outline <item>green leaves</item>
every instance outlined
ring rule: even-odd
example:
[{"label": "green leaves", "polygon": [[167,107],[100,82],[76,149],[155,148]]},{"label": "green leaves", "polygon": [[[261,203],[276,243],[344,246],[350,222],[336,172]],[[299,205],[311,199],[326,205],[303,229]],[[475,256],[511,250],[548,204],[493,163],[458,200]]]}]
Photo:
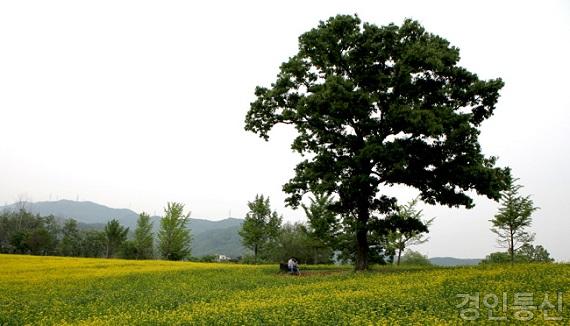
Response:
[{"label": "green leaves", "polygon": [[377,202],[381,187],[402,184],[418,189],[422,200],[431,204],[472,207],[474,201],[465,191],[473,189],[479,194],[498,201],[510,178],[510,169],[494,167],[494,159],[485,157],[478,142],[479,125],[493,114],[503,83],[500,79],[480,80],[477,75],[459,66],[459,50],[440,37],[429,33],[416,21],[406,20],[402,26],[390,25],[381,27],[361,22],[357,16],[339,15],[330,19],[299,37],[299,52],[281,65],[276,81],[269,87],[256,87],[256,98],[247,114],[245,128],[268,140],[268,133],[274,125],[282,123],[294,125],[298,133],[292,144],[292,149],[311,158],[298,163],[294,176],[283,188],[289,195],[287,205],[297,207],[307,192],[338,194],[337,214],[351,214],[356,211],[365,228],[371,212],[387,213],[390,208]]},{"label": "green leaves", "polygon": [[126,239],[129,229],[124,227],[120,225],[119,221],[117,219],[113,219],[106,224],[104,231],[106,239],[107,249],[106,253],[106,257],[109,258],[114,256],[116,251]]},{"label": "green leaves", "polygon": [[255,200],[248,203],[249,211],[246,215],[242,228],[239,233],[242,238],[242,242],[244,246],[250,249],[254,252],[254,258],[257,260],[259,253],[263,253],[267,245],[276,240],[279,234],[279,230],[282,222],[282,218],[278,216],[276,212],[271,210],[269,198],[266,198],[262,195],[256,195]]},{"label": "green leaves", "polygon": [[491,221],[493,226],[490,230],[498,236],[498,243],[502,246],[508,249],[512,261],[514,261],[514,254],[520,247],[528,244],[534,240],[534,234],[525,231],[531,224],[532,220],[531,216],[533,212],[540,208],[534,206],[531,196],[520,196],[519,191],[523,186],[515,183],[519,180],[515,178],[507,190],[502,194],[501,201],[501,205],[499,211]]},{"label": "green leaves", "polygon": [[184,204],[173,202],[168,202],[165,211],[165,215],[161,220],[161,227],[158,234],[159,245],[158,246],[162,257],[169,260],[181,260],[190,256],[191,250],[191,238],[190,231],[187,227],[187,225],[190,213],[184,215]]},{"label": "green leaves", "polygon": [[153,244],[154,240],[152,230],[152,222],[150,222],[150,216],[144,212],[139,215],[137,222],[137,228],[135,229],[134,244],[137,259],[149,259],[153,258],[154,254]]}]

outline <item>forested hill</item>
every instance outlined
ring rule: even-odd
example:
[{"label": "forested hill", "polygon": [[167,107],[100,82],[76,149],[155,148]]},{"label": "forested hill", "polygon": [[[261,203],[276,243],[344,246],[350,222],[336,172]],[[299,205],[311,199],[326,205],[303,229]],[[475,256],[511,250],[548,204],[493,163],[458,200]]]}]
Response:
[{"label": "forested hill", "polygon": [[[84,227],[100,229],[111,219],[117,219],[122,225],[129,227],[131,231],[135,229],[138,217],[137,213],[129,209],[122,209],[112,208],[89,201],[58,200],[60,201],[29,202],[19,203],[0,207],[0,211],[5,210],[15,210],[23,206],[27,211],[44,216],[53,215],[62,219],[73,218]],[[192,256],[198,256],[220,254],[235,257],[243,255],[244,251],[238,232],[244,220],[235,218],[228,218],[216,221],[196,218],[190,218],[189,225],[193,237],[192,248]],[[160,216],[151,217],[156,232],[160,225]]]}]

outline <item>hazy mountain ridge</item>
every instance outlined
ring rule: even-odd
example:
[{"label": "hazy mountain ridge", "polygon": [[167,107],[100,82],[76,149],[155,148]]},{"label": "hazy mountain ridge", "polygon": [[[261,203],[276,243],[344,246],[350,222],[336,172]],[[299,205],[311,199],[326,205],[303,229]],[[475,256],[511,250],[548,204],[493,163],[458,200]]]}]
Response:
[{"label": "hazy mountain ridge", "polygon": [[[17,203],[5,206],[0,206],[0,210],[15,210],[23,207],[30,212],[44,216],[52,215],[65,219],[72,218],[79,221],[81,228],[102,229],[107,222],[116,218],[120,223],[134,231],[138,217],[137,213],[129,209],[124,209],[111,208],[94,202],[84,201],[58,200],[60,201],[27,202]],[[217,254],[222,254],[234,257],[243,255],[245,249],[241,244],[238,232],[244,220],[235,218],[228,218],[216,221],[190,217],[189,226],[193,238],[192,247],[192,256],[199,256]],[[152,216],[153,228],[156,234],[160,226],[160,216]]]},{"label": "hazy mountain ridge", "polygon": [[434,258],[429,258],[430,262],[434,265],[443,266],[466,266],[475,265],[479,264],[482,260],[483,259],[464,258],[444,257],[443,257],[432,257]]}]

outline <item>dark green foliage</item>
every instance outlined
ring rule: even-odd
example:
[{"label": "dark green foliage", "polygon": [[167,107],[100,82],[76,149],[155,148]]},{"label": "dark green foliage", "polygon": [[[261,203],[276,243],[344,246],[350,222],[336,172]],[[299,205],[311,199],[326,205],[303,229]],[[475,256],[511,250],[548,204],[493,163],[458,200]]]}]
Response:
[{"label": "dark green foliage", "polygon": [[524,245],[532,242],[534,238],[534,234],[527,232],[527,228],[531,225],[532,219],[531,214],[538,209],[530,198],[530,196],[519,196],[519,190],[524,186],[515,184],[518,179],[515,179],[508,189],[502,194],[501,201],[501,205],[499,211],[491,221],[493,225],[491,229],[498,237],[498,242],[501,247],[507,248],[509,254],[513,263],[515,259],[515,252]]},{"label": "dark green foliage", "polygon": [[269,198],[266,198],[262,195],[256,195],[255,200],[248,203],[249,211],[246,216],[239,234],[242,238],[243,245],[253,251],[255,262],[260,256],[269,255],[269,248],[273,245],[279,234],[279,230],[282,222],[282,218],[278,216],[276,212],[271,210]]},{"label": "dark green foliage", "polygon": [[62,229],[60,224],[53,215],[50,215],[45,217],[41,217],[43,223],[43,227],[47,232],[49,236],[49,241],[46,242],[44,248],[44,253],[47,255],[59,255],[58,250],[59,239],[61,235]]},{"label": "dark green foliage", "polygon": [[81,231],[81,238],[82,242],[81,247],[82,251],[81,256],[85,257],[89,257],[100,258],[106,257],[107,249],[107,238],[105,232],[101,231],[93,230]]},{"label": "dark green foliage", "polygon": [[547,263],[555,261],[550,256],[549,252],[541,245],[534,246],[528,243],[523,245],[515,252],[514,256],[511,256],[509,252],[495,252],[488,255],[486,257],[481,263],[482,264],[518,263],[536,262]]},{"label": "dark green foliage", "polygon": [[78,227],[77,221],[73,219],[69,219],[65,221],[62,230],[62,239],[60,245],[60,253],[64,256],[80,256],[81,252],[81,239]]},{"label": "dark green foliage", "polygon": [[118,257],[125,259],[139,259],[138,256],[138,251],[135,242],[132,240],[125,240],[121,245],[118,250]]},{"label": "dark green foliage", "polygon": [[167,207],[165,209],[165,215],[161,220],[161,226],[158,234],[159,246],[158,248],[162,257],[168,260],[181,260],[185,258],[189,258],[191,253],[191,238],[190,231],[187,227],[188,220],[190,214],[184,214],[184,205],[180,203],[167,203]]},{"label": "dark green foliage", "polygon": [[152,223],[149,215],[143,212],[139,216],[137,223],[137,226],[135,230],[133,245],[136,253],[135,256],[136,259],[149,259],[153,258],[154,254],[154,250],[153,245],[154,240],[152,231],[153,227]]},{"label": "dark green foliage", "polygon": [[524,261],[531,262],[552,262],[555,260],[550,257],[550,253],[541,245],[534,246],[530,244],[525,244],[517,251],[517,255],[521,257]]},{"label": "dark green foliage", "polygon": [[[79,222],[67,222],[66,235],[63,242],[63,226],[66,222],[63,218],[35,215],[25,210],[13,210],[9,205],[5,210],[0,210],[0,253],[11,253],[45,255],[57,255],[91,257],[106,257],[107,245],[106,237],[103,231],[106,224],[87,224]],[[212,221],[196,219],[188,219],[188,225],[197,228],[199,233],[193,242],[196,246],[196,250],[192,250],[198,257],[203,255],[222,254],[233,257],[242,256],[246,249],[241,245],[241,238],[238,233],[243,220],[230,218],[219,221]],[[155,257],[152,239],[152,231],[158,232],[160,218],[151,216],[148,222],[152,228],[150,232],[147,223],[137,234],[136,223],[132,238],[136,242],[138,233],[140,238],[138,249],[137,259],[151,259]],[[54,203],[63,210],[62,215],[67,216],[66,206],[68,201]],[[38,241],[42,238],[48,240],[46,237],[40,237],[44,229],[48,232],[50,241]],[[80,213],[83,205],[74,205],[71,211]],[[103,207],[93,203],[85,202],[79,204],[86,204],[87,209],[93,205]],[[125,210],[113,209],[106,209],[105,211],[121,212]],[[29,205],[35,209],[41,206],[33,204]],[[122,252],[116,252],[116,256],[122,256]],[[107,218],[101,217],[100,222]],[[141,249],[146,246],[147,250]],[[39,203],[45,205],[48,203]]]},{"label": "dark green foliage", "polygon": [[38,227],[29,232],[25,235],[24,242],[25,246],[29,249],[30,253],[36,255],[46,255],[52,250],[55,239],[53,239],[50,233],[43,227]]},{"label": "dark green foliage", "polygon": [[114,257],[116,254],[116,252],[127,238],[127,236],[129,229],[122,226],[117,219],[113,219],[106,224],[104,231],[106,238],[106,246],[107,244],[106,253],[106,258]]},{"label": "dark green foliage", "polygon": [[203,262],[215,262],[217,260],[217,256],[215,255],[205,255],[196,260],[198,261]]},{"label": "dark green foliage", "polygon": [[341,225],[340,220],[331,207],[333,200],[331,195],[317,194],[312,198],[310,198],[310,206],[301,205],[306,215],[308,222],[308,233],[318,242],[320,242],[320,247],[327,247],[334,248],[337,244],[337,239],[341,229]]},{"label": "dark green foliage", "polygon": [[54,254],[57,243],[58,229],[52,226],[54,220],[54,216],[42,217],[31,213],[22,207],[16,211],[5,211],[0,214],[0,253],[11,253],[43,255]]},{"label": "dark green foliage", "polygon": [[427,256],[423,255],[417,251],[407,250],[404,254],[402,258],[402,264],[407,265],[426,265],[428,266],[433,264],[430,261]]},{"label": "dark green foliage", "polygon": [[425,243],[428,239],[424,234],[429,232],[428,229],[434,218],[424,221],[422,219],[422,210],[419,210],[415,207],[420,199],[416,198],[405,205],[398,206],[395,212],[391,214],[383,221],[381,230],[389,230],[386,236],[386,242],[387,250],[394,253],[396,257],[396,264],[400,265],[401,256],[405,249],[409,246]]},{"label": "dark green foliage", "polygon": [[15,253],[27,253],[29,250],[28,246],[27,246],[25,241],[27,237],[26,233],[22,231],[16,231],[10,236],[10,240],[9,242]]},{"label": "dark green foliage", "polygon": [[[384,225],[384,220],[375,219],[370,222],[368,226],[369,230],[367,235],[368,247],[368,255],[367,259],[368,263],[384,265],[388,262],[393,262],[394,253],[388,245],[387,236],[388,229]],[[338,253],[336,259],[344,263],[353,264],[356,262],[358,253],[358,243],[355,242],[357,225],[357,218],[344,218],[341,225],[341,231],[337,237],[335,248]]]},{"label": "dark green foliage", "polygon": [[357,16],[336,16],[300,36],[298,53],[282,64],[277,79],[270,88],[256,87],[256,98],[245,118],[245,129],[258,134],[267,141],[271,128],[277,124],[293,124],[298,134],[292,144],[292,149],[307,157],[295,167],[295,175],[283,188],[288,195],[287,204],[297,208],[306,192],[335,194],[339,197],[332,208],[354,227],[357,270],[368,267],[369,222],[395,209],[396,199],[382,194],[382,189],[398,183],[418,189],[422,200],[430,204],[472,207],[473,201],[466,191],[471,189],[496,201],[509,182],[509,170],[495,167],[495,157],[484,157],[478,142],[479,128],[482,122],[493,114],[503,83],[500,79],[480,80],[477,75],[459,66],[459,50],[440,37],[429,33],[417,22],[407,19],[402,26],[391,25],[380,27],[360,21]]},{"label": "dark green foliage", "polygon": [[287,223],[280,228],[279,235],[271,251],[271,261],[278,262],[286,262],[289,258],[294,257],[302,264],[322,264],[331,263],[332,251],[331,247],[326,246],[318,239],[313,236],[306,225],[299,223],[291,224]]}]

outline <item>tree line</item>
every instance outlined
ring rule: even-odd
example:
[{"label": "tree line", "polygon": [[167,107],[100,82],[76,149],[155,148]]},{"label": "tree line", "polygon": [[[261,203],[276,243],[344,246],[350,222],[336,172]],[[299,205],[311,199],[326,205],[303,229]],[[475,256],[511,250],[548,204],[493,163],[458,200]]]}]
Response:
[{"label": "tree line", "polygon": [[[252,262],[283,262],[294,256],[303,264],[322,264],[335,262],[354,263],[357,258],[357,249],[355,245],[356,229],[350,220],[340,218],[331,207],[335,203],[332,195],[318,194],[309,198],[309,205],[301,204],[307,219],[306,223],[282,224],[283,218],[271,209],[269,198],[257,194],[254,200],[248,203],[249,211],[246,215],[240,234],[243,245],[251,250],[252,255],[247,261]],[[409,247],[425,243],[428,239],[427,234],[435,218],[424,218],[422,210],[417,207],[420,199],[416,198],[403,205],[399,205],[382,219],[368,231],[369,247],[367,251],[369,263],[400,265],[404,259],[407,264],[430,265],[428,258],[420,253],[409,249]],[[506,190],[501,193],[500,207],[498,213],[490,221],[492,225],[491,231],[497,235],[497,244],[507,250],[492,253],[482,260],[481,264],[527,262],[553,262],[549,252],[541,245],[533,245],[535,234],[527,230],[532,224],[532,213],[537,210],[530,196],[519,195],[522,185],[517,184],[518,179],[514,179]]]},{"label": "tree line", "polygon": [[156,241],[150,216],[144,212],[139,215],[136,228],[129,239],[129,228],[121,225],[115,218],[107,222],[103,230],[81,229],[76,219],[67,219],[62,222],[52,215],[44,217],[30,212],[23,208],[13,211],[5,211],[0,213],[0,253],[87,257],[139,259],[150,259],[161,258],[169,260],[179,260],[190,257],[191,251],[191,230],[187,227],[190,213],[184,214],[184,205],[180,203],[168,203],[164,211],[165,215],[160,222],[160,228],[156,236]]},{"label": "tree line", "polygon": [[[263,195],[256,195],[255,199],[248,203],[249,210],[239,233],[242,238],[242,242],[245,247],[251,250],[252,256],[247,259],[251,262],[283,262],[294,256],[302,264],[324,264],[334,262],[354,263],[357,253],[354,244],[355,230],[353,225],[342,219],[330,208],[334,201],[331,195],[317,195],[311,198],[308,205],[301,205],[307,217],[307,223],[282,223],[284,219],[271,209],[270,200]],[[404,205],[400,206],[383,221],[389,223],[391,228],[385,228],[386,232],[376,232],[369,235],[371,242],[369,250],[369,260],[374,263],[382,264],[391,263],[400,264],[402,253],[410,246],[427,242],[426,234],[433,219],[424,220],[421,210],[417,209],[418,198]],[[420,253],[410,252],[409,259],[419,260]]]}]

